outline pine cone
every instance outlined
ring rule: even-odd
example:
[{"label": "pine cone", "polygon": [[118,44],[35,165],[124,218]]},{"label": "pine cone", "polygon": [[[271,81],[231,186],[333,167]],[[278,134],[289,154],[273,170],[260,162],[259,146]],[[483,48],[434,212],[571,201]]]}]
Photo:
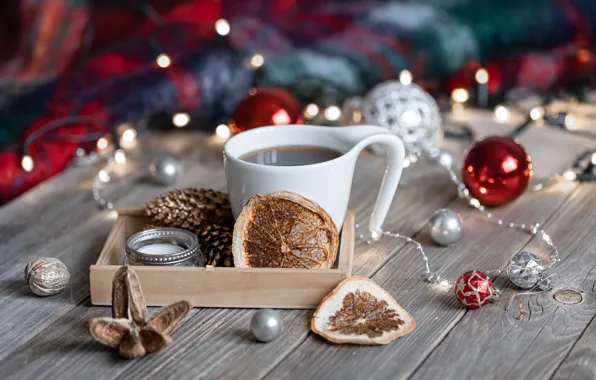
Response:
[{"label": "pine cone", "polygon": [[160,195],[147,203],[146,208],[147,216],[151,217],[153,222],[160,226],[188,229],[194,232],[198,235],[202,234],[203,229],[210,225],[215,224],[222,226],[233,227],[234,221],[229,200],[227,194],[209,189],[205,189],[188,188],[188,189],[178,189],[170,191]]},{"label": "pine cone", "polygon": [[206,227],[204,231],[199,236],[201,250],[204,257],[205,264],[218,267],[233,267],[234,265],[233,261],[232,246],[233,229],[217,225],[211,225]]}]

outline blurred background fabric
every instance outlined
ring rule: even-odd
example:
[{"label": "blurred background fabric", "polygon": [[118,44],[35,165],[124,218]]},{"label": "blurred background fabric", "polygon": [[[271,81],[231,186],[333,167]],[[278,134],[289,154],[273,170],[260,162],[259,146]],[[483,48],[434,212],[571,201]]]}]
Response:
[{"label": "blurred background fabric", "polygon": [[[251,87],[267,85],[286,88],[304,102],[323,95],[338,101],[348,96],[361,95],[377,83],[396,77],[402,68],[410,70],[417,82],[430,91],[447,92],[456,87],[470,85],[474,71],[482,65],[490,73],[489,94],[497,98],[509,89],[521,86],[544,89],[560,84],[587,80],[583,73],[594,74],[596,68],[592,53],[596,36],[596,0],[419,0],[415,1],[299,0],[4,0],[0,5],[0,205],[64,169],[80,147],[89,148],[89,142],[78,142],[75,137],[103,130],[108,132],[123,123],[136,123],[143,118],[192,111],[197,128],[210,128],[230,115],[235,106]],[[36,158],[36,170],[27,174],[20,166],[21,146],[26,137],[48,123],[74,116],[93,116],[99,123],[71,123],[47,133],[28,147],[29,153]],[[220,36],[213,27],[218,19],[227,19],[232,27],[229,36]],[[248,58],[257,53],[264,57],[265,63],[258,71],[250,67]],[[156,57],[163,53],[170,57],[173,63],[165,69],[156,65]]]}]

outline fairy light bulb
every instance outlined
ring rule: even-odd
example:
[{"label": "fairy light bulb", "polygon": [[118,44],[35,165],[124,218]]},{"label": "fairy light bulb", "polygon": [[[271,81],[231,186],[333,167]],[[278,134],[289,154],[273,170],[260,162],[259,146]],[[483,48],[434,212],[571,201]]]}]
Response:
[{"label": "fairy light bulb", "polygon": [[335,106],[330,106],[326,108],[324,112],[325,118],[331,121],[338,121],[341,116],[341,111],[339,107]]},{"label": "fairy light bulb", "polygon": [[464,103],[469,100],[469,92],[465,89],[461,88],[457,88],[452,91],[451,96],[452,100],[457,103]]},{"label": "fairy light bulb", "polygon": [[596,153],[592,153],[591,157],[591,161],[592,165],[596,165]]},{"label": "fairy light bulb", "polygon": [[406,168],[410,166],[412,162],[411,163],[410,157],[406,157],[403,162],[403,168]]},{"label": "fairy light bulb", "polygon": [[475,74],[475,78],[476,82],[480,84],[484,84],[488,83],[489,79],[489,76],[487,70],[483,68],[481,68],[477,70]]},{"label": "fairy light bulb", "polygon": [[121,140],[122,142],[129,143],[135,141],[137,134],[136,130],[133,128],[128,128],[122,133]]},{"label": "fairy light bulb", "polygon": [[107,171],[105,170],[100,170],[98,173],[98,178],[100,182],[105,183],[106,183],[110,181],[110,177]]},{"label": "fairy light bulb", "polygon": [[173,115],[172,122],[176,127],[181,128],[186,126],[190,121],[190,116],[186,113],[177,113]]},{"label": "fairy light bulb", "polygon": [[563,178],[568,181],[572,181],[576,180],[577,176],[575,172],[571,170],[568,170],[563,173]]},{"label": "fairy light bulb", "polygon": [[27,155],[25,155],[22,157],[21,164],[22,168],[27,172],[31,172],[33,170],[34,166],[34,162],[31,156]]},{"label": "fairy light bulb", "polygon": [[316,104],[312,103],[310,104],[308,104],[305,109],[305,116],[308,118],[312,118],[318,115],[320,110],[319,111],[319,107]]},{"label": "fairy light bulb", "polygon": [[500,105],[495,108],[495,116],[497,120],[503,122],[508,120],[509,118],[510,113],[508,109],[504,106]]},{"label": "fairy light bulb", "polygon": [[123,150],[122,149],[118,149],[114,154],[114,161],[118,164],[124,164],[126,161],[126,156]]},{"label": "fairy light bulb", "polygon": [[221,124],[217,126],[215,132],[217,136],[223,139],[226,139],[230,137],[231,135],[231,131],[228,125],[222,124]]},{"label": "fairy light bulb", "polygon": [[260,68],[264,63],[265,62],[264,57],[260,54],[256,54],[254,55],[253,55],[250,61],[251,66],[256,69],[256,68]]},{"label": "fairy light bulb", "polygon": [[407,85],[411,84],[413,80],[413,76],[411,72],[408,70],[402,70],[399,75],[399,80],[403,85]]},{"label": "fairy light bulb", "polygon": [[171,61],[170,57],[166,54],[161,54],[157,56],[156,61],[157,65],[162,68],[166,68],[170,66],[171,65]]},{"label": "fairy light bulb", "polygon": [[566,115],[564,120],[564,124],[566,128],[570,128],[574,126],[575,122],[575,120],[573,116],[569,114],[567,115]]},{"label": "fairy light bulb", "polygon": [[530,118],[535,121],[541,119],[544,115],[544,109],[541,107],[534,107],[530,112]]},{"label": "fairy light bulb", "polygon": [[109,143],[108,144],[108,140],[104,137],[102,137],[98,139],[96,144],[98,150],[103,150],[107,148]]},{"label": "fairy light bulb", "polygon": [[231,29],[230,25],[228,21],[224,19],[220,19],[215,22],[215,29],[218,34],[222,36],[228,35],[229,34]]}]

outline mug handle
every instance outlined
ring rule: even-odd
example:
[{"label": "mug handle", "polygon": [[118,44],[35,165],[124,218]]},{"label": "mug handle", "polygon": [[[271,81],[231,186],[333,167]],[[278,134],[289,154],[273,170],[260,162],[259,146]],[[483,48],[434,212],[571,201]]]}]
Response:
[{"label": "mug handle", "polygon": [[405,155],[405,149],[402,140],[397,136],[390,133],[380,133],[367,137],[354,146],[353,150],[359,153],[368,146],[373,145],[380,145],[387,152],[388,160],[384,176],[381,185],[369,222],[369,230],[373,238],[380,238],[381,227],[386,217],[392,202],[398,186],[402,172]]}]

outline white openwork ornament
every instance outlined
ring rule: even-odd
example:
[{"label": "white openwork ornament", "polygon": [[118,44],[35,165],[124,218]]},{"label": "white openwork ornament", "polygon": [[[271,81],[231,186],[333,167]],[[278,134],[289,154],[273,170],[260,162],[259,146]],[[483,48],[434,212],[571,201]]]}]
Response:
[{"label": "white openwork ornament", "polygon": [[424,153],[430,153],[437,150],[437,144],[442,137],[441,130],[441,119],[438,105],[432,96],[417,85],[413,83],[406,85],[396,80],[384,82],[372,88],[365,98],[363,104],[363,116],[367,123],[384,127],[402,139],[408,154],[422,155]]}]

